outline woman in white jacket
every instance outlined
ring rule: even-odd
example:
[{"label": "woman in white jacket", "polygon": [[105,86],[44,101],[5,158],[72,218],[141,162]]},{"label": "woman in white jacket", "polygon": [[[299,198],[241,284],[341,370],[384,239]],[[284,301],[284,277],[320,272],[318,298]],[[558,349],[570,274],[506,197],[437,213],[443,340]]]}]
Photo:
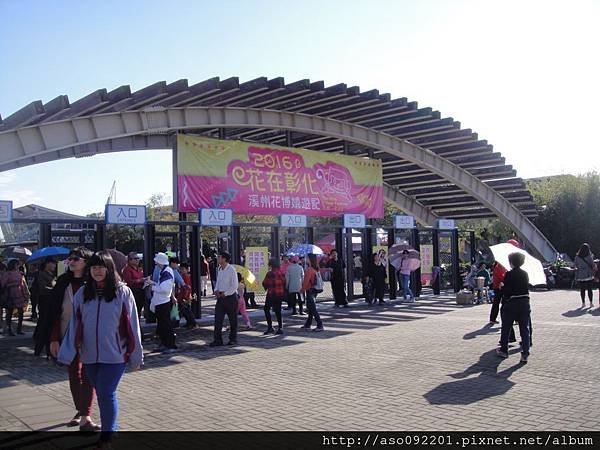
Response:
[{"label": "woman in white jacket", "polygon": [[175,335],[172,327],[170,317],[172,305],[172,300],[171,295],[173,291],[174,283],[174,275],[173,271],[169,266],[169,260],[167,255],[163,253],[158,253],[153,260],[160,269],[158,282],[153,282],[152,290],[153,294],[150,306],[150,310],[155,313],[157,320],[157,333],[160,339],[160,345],[154,350],[155,352],[172,353],[176,351]]}]

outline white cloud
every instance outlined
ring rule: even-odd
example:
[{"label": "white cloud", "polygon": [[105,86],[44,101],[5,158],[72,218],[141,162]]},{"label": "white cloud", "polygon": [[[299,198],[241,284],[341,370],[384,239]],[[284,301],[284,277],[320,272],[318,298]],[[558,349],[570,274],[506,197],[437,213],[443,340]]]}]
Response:
[{"label": "white cloud", "polygon": [[16,191],[0,191],[0,199],[13,200],[13,207],[15,208],[23,206],[34,203],[39,203],[43,198],[39,195],[38,195],[36,191],[30,190],[20,190]]}]

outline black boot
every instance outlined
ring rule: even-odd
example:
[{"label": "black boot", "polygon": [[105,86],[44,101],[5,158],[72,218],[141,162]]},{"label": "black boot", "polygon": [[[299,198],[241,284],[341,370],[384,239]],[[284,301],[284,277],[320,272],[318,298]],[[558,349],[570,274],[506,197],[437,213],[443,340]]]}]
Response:
[{"label": "black boot", "polygon": [[22,331],[22,320],[19,320],[18,324],[17,325],[16,334],[18,335],[22,335],[26,334]]}]

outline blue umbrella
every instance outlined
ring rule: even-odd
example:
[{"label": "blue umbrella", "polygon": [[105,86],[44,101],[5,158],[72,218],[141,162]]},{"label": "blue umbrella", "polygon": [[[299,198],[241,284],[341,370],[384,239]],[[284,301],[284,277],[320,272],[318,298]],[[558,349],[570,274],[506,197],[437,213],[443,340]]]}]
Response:
[{"label": "blue umbrella", "polygon": [[321,248],[315,245],[311,244],[296,244],[289,249],[284,255],[291,256],[305,256],[308,254],[323,255],[324,253]]},{"label": "blue umbrella", "polygon": [[31,263],[35,261],[49,257],[67,256],[70,252],[70,249],[63,247],[58,247],[54,246],[52,247],[47,247],[37,250],[27,259],[26,263]]}]

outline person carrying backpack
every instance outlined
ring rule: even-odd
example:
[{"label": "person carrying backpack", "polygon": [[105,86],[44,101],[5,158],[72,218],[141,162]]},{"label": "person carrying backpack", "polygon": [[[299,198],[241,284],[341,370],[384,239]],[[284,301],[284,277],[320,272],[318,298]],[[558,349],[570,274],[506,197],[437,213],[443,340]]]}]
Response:
[{"label": "person carrying backpack", "polygon": [[319,332],[324,331],[323,324],[317,309],[316,306],[316,296],[323,291],[324,285],[317,262],[316,255],[312,254],[308,254],[309,264],[305,272],[302,288],[302,292],[306,294],[306,305],[308,312],[308,316],[306,322],[301,328],[304,329],[311,329],[313,316],[316,319],[317,327],[312,331]]}]

